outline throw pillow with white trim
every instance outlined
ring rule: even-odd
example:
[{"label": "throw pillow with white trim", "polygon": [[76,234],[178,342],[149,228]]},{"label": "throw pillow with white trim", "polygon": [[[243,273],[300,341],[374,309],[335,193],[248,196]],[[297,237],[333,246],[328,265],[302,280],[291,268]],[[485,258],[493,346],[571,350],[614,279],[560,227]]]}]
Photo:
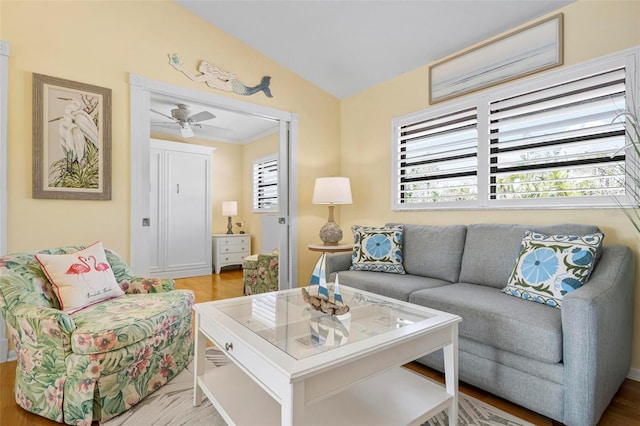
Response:
[{"label": "throw pillow with white trim", "polygon": [[521,250],[511,275],[506,286],[502,289],[504,293],[527,300],[545,304],[549,306],[560,308],[563,296],[572,291],[583,286],[589,279],[604,238],[604,234],[600,233],[579,236],[563,235],[548,235],[527,231],[521,243]]},{"label": "throw pillow with white trim", "polygon": [[52,285],[57,296],[62,310],[72,313],[98,302],[120,296],[124,294],[116,280],[113,272],[107,260],[102,242],[97,242],[92,245],[75,253],[58,255],[37,253],[35,256]]},{"label": "throw pillow with white trim", "polygon": [[402,225],[382,227],[367,227],[355,225],[351,227],[354,234],[354,245],[353,249],[351,270],[371,271],[404,274],[402,246],[403,238],[403,229]]}]

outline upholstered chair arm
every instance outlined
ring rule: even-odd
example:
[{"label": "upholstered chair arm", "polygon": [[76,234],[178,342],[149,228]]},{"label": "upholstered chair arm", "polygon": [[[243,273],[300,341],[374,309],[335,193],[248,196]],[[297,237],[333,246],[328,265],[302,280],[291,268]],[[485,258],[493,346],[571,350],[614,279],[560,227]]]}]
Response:
[{"label": "upholstered chair arm", "polygon": [[335,279],[334,273],[342,271],[348,271],[352,263],[352,252],[346,253],[328,253],[325,260],[326,276],[328,281],[334,281]]},{"label": "upholstered chair arm", "polygon": [[135,294],[158,293],[173,291],[175,287],[175,282],[173,279],[155,278],[134,277],[130,281],[126,280],[119,283],[125,294]]},{"label": "upholstered chair arm", "polygon": [[6,320],[11,338],[14,343],[19,362],[23,369],[28,371],[41,369],[48,374],[54,369],[64,375],[65,367],[64,360],[71,351],[71,336],[76,327],[72,317],[63,311],[48,307],[23,304],[6,312]]},{"label": "upholstered chair arm", "polygon": [[564,378],[565,388],[570,391],[565,392],[564,423],[568,425],[595,425],[597,421],[621,383],[628,374],[630,368],[634,303],[635,269],[633,254],[629,248],[621,245],[604,246],[602,254],[588,282],[580,288],[567,294],[562,300],[563,360],[565,368]]},{"label": "upholstered chair arm", "polygon": [[174,290],[175,282],[171,279],[165,279],[150,277],[141,277],[135,276],[133,272],[125,261],[118,253],[111,249],[106,249],[105,252],[109,263],[114,273],[116,279],[125,294],[135,294],[158,293],[166,292]]}]

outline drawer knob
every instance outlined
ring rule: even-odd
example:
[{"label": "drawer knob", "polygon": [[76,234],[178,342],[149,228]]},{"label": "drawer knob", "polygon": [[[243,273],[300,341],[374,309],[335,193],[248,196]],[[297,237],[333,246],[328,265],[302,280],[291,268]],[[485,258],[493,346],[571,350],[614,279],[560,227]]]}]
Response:
[{"label": "drawer knob", "polygon": [[225,343],[225,350],[228,351],[233,349],[233,344],[231,343]]}]

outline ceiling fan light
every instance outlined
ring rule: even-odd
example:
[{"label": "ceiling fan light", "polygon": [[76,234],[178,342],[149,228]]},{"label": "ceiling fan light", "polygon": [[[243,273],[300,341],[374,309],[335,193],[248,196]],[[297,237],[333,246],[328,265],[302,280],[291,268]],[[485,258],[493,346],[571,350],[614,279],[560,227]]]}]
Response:
[{"label": "ceiling fan light", "polygon": [[180,129],[181,136],[185,138],[190,138],[195,136],[195,135],[192,129],[188,126],[181,126]]}]

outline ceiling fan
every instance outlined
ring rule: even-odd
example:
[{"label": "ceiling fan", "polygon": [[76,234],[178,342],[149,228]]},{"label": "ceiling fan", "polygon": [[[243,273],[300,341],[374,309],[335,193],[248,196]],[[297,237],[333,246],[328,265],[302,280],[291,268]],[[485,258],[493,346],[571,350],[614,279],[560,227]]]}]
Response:
[{"label": "ceiling fan", "polygon": [[208,111],[203,111],[190,115],[190,110],[186,104],[178,103],[177,108],[171,109],[171,116],[165,114],[152,108],[151,111],[168,119],[173,120],[169,123],[165,122],[159,123],[153,123],[151,124],[170,125],[179,125],[181,136],[185,138],[195,137],[192,127],[201,127],[200,122],[212,119],[216,117],[214,114]]}]

